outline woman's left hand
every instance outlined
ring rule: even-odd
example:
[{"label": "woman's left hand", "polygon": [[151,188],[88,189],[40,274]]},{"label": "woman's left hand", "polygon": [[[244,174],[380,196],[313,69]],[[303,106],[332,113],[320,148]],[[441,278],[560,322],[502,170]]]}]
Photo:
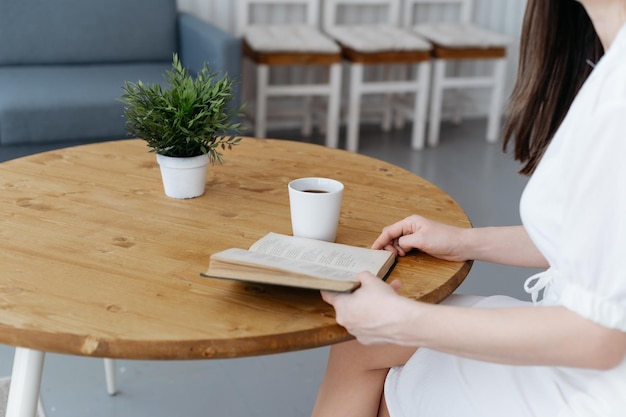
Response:
[{"label": "woman's left hand", "polygon": [[357,279],[362,284],[354,293],[347,294],[322,291],[322,298],[335,308],[337,323],[344,327],[363,344],[374,344],[391,343],[402,344],[401,339],[405,324],[411,319],[411,313],[414,309],[416,303],[398,295],[395,291],[399,289],[401,282],[396,280],[388,284],[369,272],[362,272],[357,275]]}]

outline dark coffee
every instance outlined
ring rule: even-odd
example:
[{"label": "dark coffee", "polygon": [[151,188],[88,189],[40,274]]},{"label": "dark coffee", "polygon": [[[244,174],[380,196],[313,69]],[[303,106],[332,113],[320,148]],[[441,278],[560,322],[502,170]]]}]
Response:
[{"label": "dark coffee", "polygon": [[328,193],[328,191],[324,190],[308,189],[306,190],[302,190],[302,192],[313,193]]}]

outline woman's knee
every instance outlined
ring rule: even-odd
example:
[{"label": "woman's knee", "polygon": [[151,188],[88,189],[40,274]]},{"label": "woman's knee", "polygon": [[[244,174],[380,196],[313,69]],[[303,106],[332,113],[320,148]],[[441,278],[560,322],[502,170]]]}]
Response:
[{"label": "woman's knee", "polygon": [[337,344],[331,346],[329,362],[335,362],[344,366],[351,366],[366,370],[387,369],[405,364],[408,359],[413,355],[417,348],[393,345],[374,345],[368,346],[360,344],[355,340],[350,341]]}]

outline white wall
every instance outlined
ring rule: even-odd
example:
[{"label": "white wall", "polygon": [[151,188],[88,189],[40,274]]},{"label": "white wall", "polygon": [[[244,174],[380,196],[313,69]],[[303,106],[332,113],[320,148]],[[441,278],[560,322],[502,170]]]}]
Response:
[{"label": "white wall", "polygon": [[[515,40],[508,49],[507,88],[505,92],[505,99],[510,94],[515,78],[517,67],[518,50],[522,16],[527,0],[474,0],[474,22],[485,27],[508,35]],[[234,33],[237,0],[178,0],[179,9],[193,13],[215,24],[228,32]],[[461,101],[461,115],[468,117],[486,114],[486,102],[487,92],[473,91],[456,98],[456,102]],[[297,18],[298,10],[294,9],[282,14],[283,20],[289,20]],[[475,71],[479,72],[488,70],[488,66],[479,64],[472,67],[464,67],[463,70]],[[375,13],[377,9],[371,9],[370,13]],[[448,13],[444,11],[444,17]],[[446,110],[444,106],[444,114]]]}]

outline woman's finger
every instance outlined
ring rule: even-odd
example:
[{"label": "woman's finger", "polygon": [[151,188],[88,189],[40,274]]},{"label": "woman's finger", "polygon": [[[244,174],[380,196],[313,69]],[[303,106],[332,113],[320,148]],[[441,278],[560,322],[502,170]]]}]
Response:
[{"label": "woman's finger", "polygon": [[389,284],[396,292],[401,288],[402,284],[402,283],[400,280],[396,279],[392,281]]},{"label": "woman's finger", "polygon": [[329,304],[334,305],[336,298],[339,294],[334,292],[328,291],[320,291],[322,298],[325,302]]}]

